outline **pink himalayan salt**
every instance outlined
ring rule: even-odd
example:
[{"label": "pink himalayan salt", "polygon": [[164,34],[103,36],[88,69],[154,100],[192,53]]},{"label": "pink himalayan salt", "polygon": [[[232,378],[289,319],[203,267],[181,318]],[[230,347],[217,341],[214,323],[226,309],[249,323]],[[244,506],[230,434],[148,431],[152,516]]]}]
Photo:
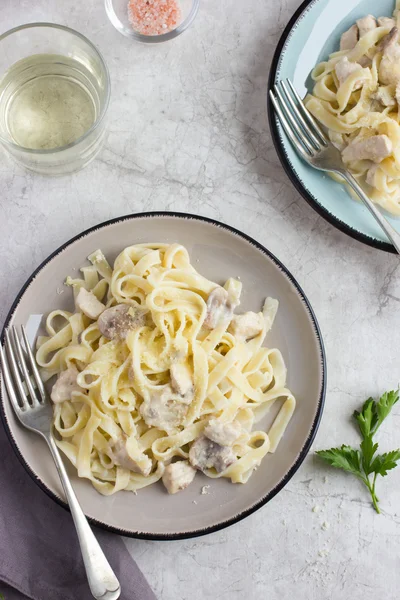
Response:
[{"label": "pink himalayan salt", "polygon": [[181,11],[177,0],[130,0],[128,4],[128,14],[129,20],[134,30],[143,35],[159,35],[175,29],[181,20]]}]

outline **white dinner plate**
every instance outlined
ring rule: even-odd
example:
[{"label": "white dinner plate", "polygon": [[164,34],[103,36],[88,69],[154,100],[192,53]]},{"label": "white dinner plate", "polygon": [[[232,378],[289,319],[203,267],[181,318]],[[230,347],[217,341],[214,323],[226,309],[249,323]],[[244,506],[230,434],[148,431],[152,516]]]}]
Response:
[{"label": "white dinner plate", "polygon": [[[92,251],[101,248],[111,263],[124,247],[145,242],[178,242],[186,246],[197,270],[211,280],[222,284],[231,276],[240,277],[243,284],[241,309],[259,311],[266,296],[278,298],[280,306],[272,331],[267,336],[268,346],[281,349],[288,369],[288,385],[298,400],[294,416],[276,453],[267,455],[246,485],[234,484],[225,479],[211,480],[200,474],[184,492],[169,496],[160,482],[139,491],[137,495],[124,491],[108,497],[101,496],[87,480],[79,479],[72,465],[65,459],[72,482],[85,514],[97,524],[120,534],[149,539],[176,539],[205,534],[225,527],[245,517],[267,503],[285,486],[304,460],[317,430],[324,404],[326,372],[323,344],[317,322],[308,300],[291,274],[268,250],[244,234],[218,222],[192,215],[169,213],[149,213],[127,216],[107,222],[83,232],[58,249],[33,273],[20,292],[6,320],[5,326],[27,324],[32,335],[48,313],[55,308],[74,310],[72,291],[62,285],[68,274],[78,275],[79,268],[87,263],[86,258]],[[3,387],[1,391],[0,413],[13,449],[32,478],[54,500],[64,505],[64,497],[55,467],[46,444],[39,436],[23,428],[16,420]],[[201,494],[201,488],[208,484],[208,494]]]}]

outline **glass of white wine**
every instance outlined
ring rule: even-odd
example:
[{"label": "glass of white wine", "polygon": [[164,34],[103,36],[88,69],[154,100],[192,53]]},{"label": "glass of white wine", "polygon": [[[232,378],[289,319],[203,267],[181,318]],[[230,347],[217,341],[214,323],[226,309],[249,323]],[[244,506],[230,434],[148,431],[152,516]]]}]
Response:
[{"label": "glass of white wine", "polygon": [[110,78],[104,59],[92,43],[79,33],[64,26],[47,23],[34,23],[18,27],[0,35],[0,142],[8,153],[24,167],[47,175],[60,175],[72,172],[85,166],[96,156],[103,142],[105,130],[105,118],[110,98]]}]

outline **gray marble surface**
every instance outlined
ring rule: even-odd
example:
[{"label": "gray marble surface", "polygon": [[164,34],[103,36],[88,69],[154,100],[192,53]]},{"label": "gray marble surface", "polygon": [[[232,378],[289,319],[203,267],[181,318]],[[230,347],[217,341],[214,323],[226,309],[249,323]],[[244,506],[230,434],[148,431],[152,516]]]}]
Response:
[{"label": "gray marble surface", "polygon": [[[271,249],[298,278],[318,316],[325,341],[329,368],[327,401],[324,416],[314,448],[356,441],[357,437],[348,419],[351,413],[366,397],[396,386],[399,382],[400,310],[400,264],[398,258],[364,246],[331,227],[303,201],[289,183],[277,159],[268,130],[265,104],[268,67],[281,32],[300,0],[204,0],[194,27],[172,43],[152,47],[136,44],[118,34],[108,22],[100,0],[65,2],[50,0],[0,0],[1,31],[29,21],[51,21],[69,25],[87,35],[103,51],[111,71],[112,89],[107,143],[97,160],[84,170],[68,177],[50,179],[25,172],[2,156],[0,166],[0,321],[4,318],[18,290],[35,267],[59,245],[83,229],[109,218],[138,211],[180,210],[213,217],[243,230]],[[400,469],[378,483],[383,515],[373,513],[366,493],[355,480],[321,466],[311,453],[289,485],[267,506],[235,526],[203,538],[168,543],[127,540],[126,544],[161,600],[245,599],[392,600],[399,598],[400,512]],[[384,448],[399,446],[400,409],[379,437]]]}]

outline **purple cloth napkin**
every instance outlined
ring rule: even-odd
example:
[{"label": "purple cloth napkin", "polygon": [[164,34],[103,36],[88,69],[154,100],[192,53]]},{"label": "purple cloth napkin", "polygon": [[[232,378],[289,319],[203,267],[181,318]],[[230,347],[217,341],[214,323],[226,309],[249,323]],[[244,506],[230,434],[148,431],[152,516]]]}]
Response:
[{"label": "purple cloth napkin", "polygon": [[[76,534],[71,515],[48,497],[31,479],[19,462],[6,436],[2,422],[0,420],[0,592],[6,600],[93,600],[86,578]],[[100,529],[94,528],[95,534],[121,584],[121,600],[157,600],[138,567],[129,554],[121,538]]]}]

